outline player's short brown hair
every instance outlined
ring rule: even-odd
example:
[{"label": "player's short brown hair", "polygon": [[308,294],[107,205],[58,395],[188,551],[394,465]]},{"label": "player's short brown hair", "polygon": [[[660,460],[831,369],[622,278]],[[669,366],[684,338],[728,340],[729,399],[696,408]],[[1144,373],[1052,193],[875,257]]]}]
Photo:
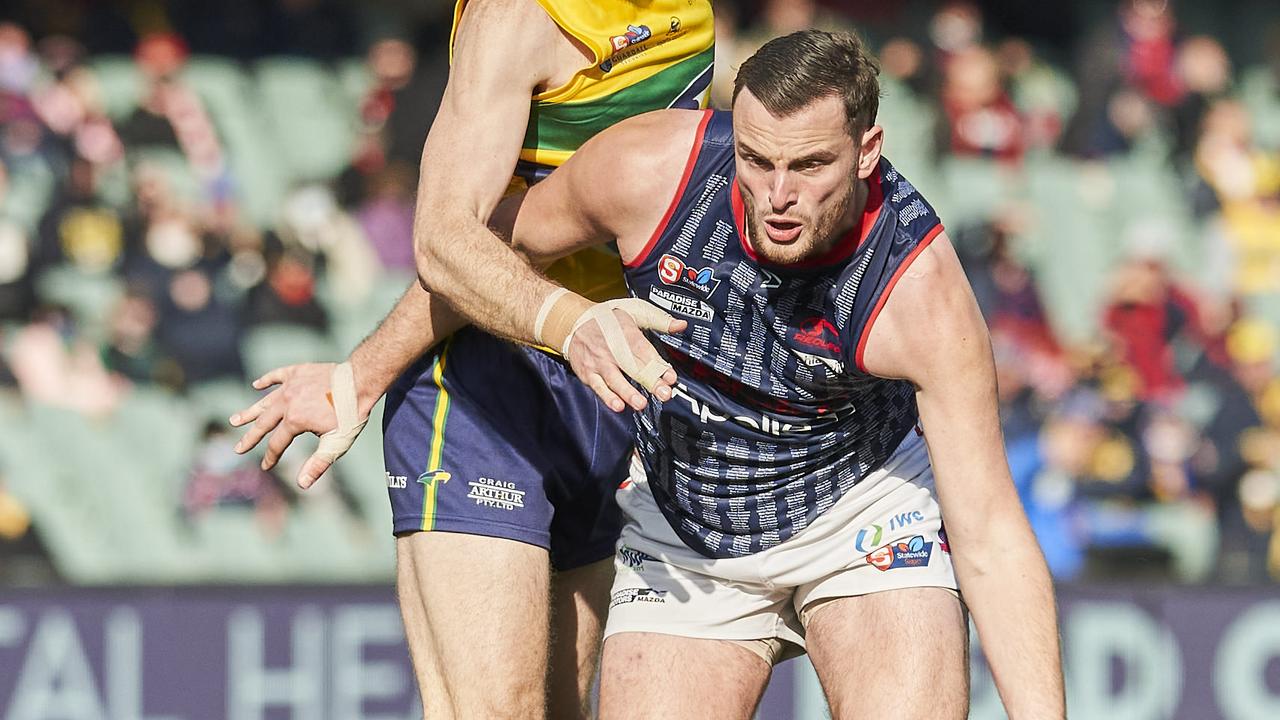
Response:
[{"label": "player's short brown hair", "polygon": [[735,78],[733,97],[734,103],[744,87],[774,115],[787,115],[802,109],[817,99],[833,95],[840,97],[845,105],[848,131],[856,138],[875,122],[880,94],[878,79],[880,64],[854,33],[805,30],[771,40],[742,64]]}]

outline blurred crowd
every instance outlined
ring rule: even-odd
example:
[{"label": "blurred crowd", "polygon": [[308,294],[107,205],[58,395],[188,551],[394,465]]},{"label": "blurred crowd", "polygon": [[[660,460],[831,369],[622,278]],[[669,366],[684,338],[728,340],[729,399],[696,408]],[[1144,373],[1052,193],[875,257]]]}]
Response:
[{"label": "blurred crowd", "polygon": [[[322,502],[349,532],[383,533],[380,473],[350,466],[314,496],[293,491],[289,464],[270,474],[236,453],[225,416],[249,399],[248,380],[279,363],[339,357],[349,351],[412,278],[411,236],[417,157],[447,72],[448,3],[432,3],[422,32],[342,32],[375,12],[337,1],[231,2],[219,18],[202,3],[48,3],[81,9],[76,26],[30,10],[0,24],[0,432],[26,424],[42,428],[36,439],[0,441],[0,583],[79,578],[61,557],[57,498],[38,475],[56,452],[76,454],[69,418],[103,434],[150,416],[135,409],[146,399],[180,409],[181,440],[168,428],[139,432],[133,467],[147,467],[148,441],[182,448],[156,483],[175,537],[198,536],[208,517],[228,512],[244,514],[262,542],[280,542],[303,505]],[[1280,578],[1280,42],[1244,54],[1270,59],[1241,69],[1216,37],[1184,31],[1174,6],[1161,0],[1111,2],[1064,45],[996,31],[979,3],[921,1],[894,12],[872,2],[717,2],[717,105],[726,105],[736,65],[769,37],[807,27],[856,28],[875,45],[882,61],[887,154],[937,207],[959,249],[992,332],[1013,477],[1056,577],[1064,580],[1144,577],[1193,582],[1263,582]],[[1155,184],[1165,205],[1149,202]]]}]

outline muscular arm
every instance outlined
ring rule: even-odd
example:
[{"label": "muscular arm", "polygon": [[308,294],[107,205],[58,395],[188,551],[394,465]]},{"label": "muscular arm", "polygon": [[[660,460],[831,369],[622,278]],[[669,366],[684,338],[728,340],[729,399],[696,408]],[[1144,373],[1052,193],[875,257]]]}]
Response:
[{"label": "muscular arm", "polygon": [[1011,718],[1065,718],[1065,704],[1054,595],[1049,573],[1012,484],[999,423],[994,365],[987,330],[949,240],[942,234],[918,257],[902,277],[871,332],[864,359],[867,370],[878,376],[908,379],[917,386],[917,401],[960,589],[971,612],[1001,696]]},{"label": "muscular arm", "polygon": [[[442,244],[428,241],[419,245],[419,273],[424,287],[485,329],[526,343],[559,346],[570,336],[574,340],[567,357],[576,374],[617,412],[626,404],[641,410],[646,400],[624,378],[624,372],[665,399],[675,378],[640,332],[640,327],[675,333],[686,325],[641,300],[623,300],[601,307],[572,292],[549,300],[560,289],[532,267],[581,248],[614,240],[624,261],[636,256],[647,242],[675,194],[703,113],[668,109],[628,119],[592,138],[565,164],[522,196],[502,204],[494,219],[496,225],[511,225],[509,246],[490,234],[483,240],[491,247],[464,257],[432,249]],[[604,327],[613,319],[617,325],[613,343]],[[540,314],[545,320],[542,334],[535,328]]]},{"label": "muscular arm", "polygon": [[[516,163],[529,115],[530,97],[542,87],[564,81],[586,61],[534,0],[471,0],[463,16],[454,42],[455,56],[441,109],[432,125],[422,159],[415,225],[415,245],[424,245],[424,235],[437,238],[449,257],[480,257],[494,239],[485,222],[504,193]],[[396,377],[437,342],[464,325],[467,320],[414,283],[383,322],[350,355],[359,417],[366,417]],[[280,384],[271,394],[230,419],[234,425],[254,424],[236,447],[245,453],[271,432],[264,467],[271,467],[296,436],[304,432],[327,433],[337,425],[332,407],[328,402],[330,364],[292,366],[271,371],[254,383],[259,390]],[[314,456],[305,464],[298,483],[308,487],[330,464]]]},{"label": "muscular arm", "polygon": [[[502,197],[517,161],[528,119],[530,98],[552,72],[545,58],[524,48],[553,47],[546,39],[560,31],[533,0],[490,0],[471,3],[462,19],[455,45],[454,67],[437,116],[424,146],[414,233],[418,270],[423,287],[441,296],[493,333],[521,339],[504,314],[490,304],[476,301],[468,281],[474,278],[487,292],[510,297],[515,304],[530,302],[530,294],[550,292],[550,282],[526,278],[527,263],[485,225]],[[530,32],[544,36],[541,43],[530,43]]]}]

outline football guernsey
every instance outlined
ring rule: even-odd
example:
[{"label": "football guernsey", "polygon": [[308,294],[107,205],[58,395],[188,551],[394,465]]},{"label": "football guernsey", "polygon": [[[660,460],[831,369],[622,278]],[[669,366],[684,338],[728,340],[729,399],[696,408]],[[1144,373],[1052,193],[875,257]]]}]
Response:
[{"label": "football guernsey", "polygon": [[867,336],[898,278],[912,261],[943,229],[935,212],[911,184],[884,159],[870,179],[867,203],[859,224],[823,256],[783,267],[756,257],[744,231],[744,206],[736,184],[731,114],[706,111],[677,195],[645,249],[624,270],[629,291],[690,322],[687,331],[674,335],[654,335],[680,379],[669,402],[652,397],[646,410],[636,415],[639,454],[659,508],[685,544],[708,557],[721,558],[753,554],[782,543],[828,509],[855,484],[882,465],[918,421],[913,387],[909,382],[872,377],[861,362]]}]

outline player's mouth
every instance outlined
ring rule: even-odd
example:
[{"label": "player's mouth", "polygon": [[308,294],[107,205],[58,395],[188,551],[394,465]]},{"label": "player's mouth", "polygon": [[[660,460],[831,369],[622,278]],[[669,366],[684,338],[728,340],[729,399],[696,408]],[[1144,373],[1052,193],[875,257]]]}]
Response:
[{"label": "player's mouth", "polygon": [[789,244],[795,241],[799,236],[803,227],[803,223],[782,219],[767,219],[763,222],[766,234],[771,242],[778,244]]}]

